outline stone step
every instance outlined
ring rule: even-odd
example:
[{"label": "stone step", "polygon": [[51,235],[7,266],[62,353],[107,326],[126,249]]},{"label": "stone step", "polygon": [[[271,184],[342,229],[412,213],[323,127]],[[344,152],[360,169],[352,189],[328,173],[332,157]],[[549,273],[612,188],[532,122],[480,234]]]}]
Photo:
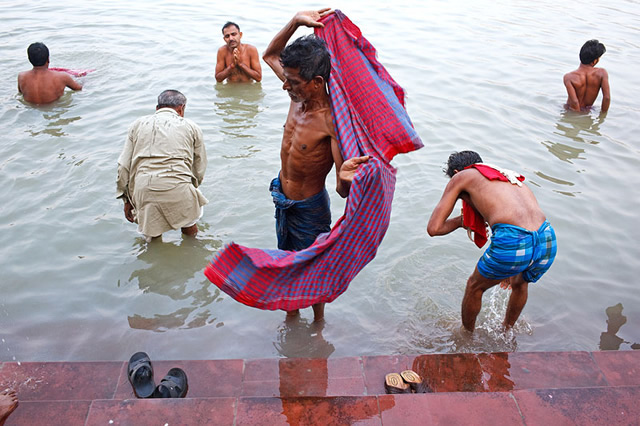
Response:
[{"label": "stone step", "polygon": [[[499,414],[491,423],[519,424],[523,419],[568,418],[615,420],[616,424],[638,424],[640,387],[640,351],[605,352],[535,352],[374,356],[320,359],[277,359],[186,361],[152,361],[157,383],[171,367],[181,367],[189,377],[188,398],[177,400],[136,400],[127,378],[127,362],[5,362],[0,365],[0,389],[11,388],[18,393],[20,405],[6,424],[237,424],[292,424],[289,419],[299,418],[302,424],[313,424],[315,418],[322,418],[321,424],[341,423],[406,424],[446,423],[449,418],[455,423],[465,418],[479,424]],[[435,394],[385,395],[384,374],[412,369],[421,375]],[[628,413],[636,414],[633,423]]]},{"label": "stone step", "polygon": [[458,424],[491,425],[638,425],[640,421],[640,386],[521,390],[510,392],[449,392],[425,394],[325,397],[226,397],[212,398],[105,400],[81,401],[21,401],[18,408],[9,418],[6,425],[199,425],[367,425],[454,425]]}]

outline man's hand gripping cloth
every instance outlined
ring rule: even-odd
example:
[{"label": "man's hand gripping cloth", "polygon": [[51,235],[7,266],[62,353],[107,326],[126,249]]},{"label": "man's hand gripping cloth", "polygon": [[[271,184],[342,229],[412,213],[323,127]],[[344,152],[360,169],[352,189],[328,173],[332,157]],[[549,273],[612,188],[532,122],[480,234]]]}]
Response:
[{"label": "man's hand gripping cloth", "polygon": [[[463,226],[474,233],[473,241],[480,249],[487,242],[488,238],[485,219],[470,205],[463,200]],[[475,163],[464,169],[474,168],[489,180],[498,180],[512,183],[521,186],[525,178],[517,172],[484,163]]]},{"label": "man's hand gripping cloth", "polygon": [[252,307],[271,310],[281,309],[289,311],[310,306],[314,304],[331,302],[346,290],[350,282],[365,265],[373,259],[388,227],[395,184],[395,170],[389,163],[396,154],[409,152],[423,146],[412,125],[404,106],[404,92],[376,59],[375,49],[361,34],[359,29],[343,14],[339,10],[323,19],[325,27],[316,29],[316,35],[325,41],[330,52],[332,69],[329,81],[329,90],[335,128],[344,160],[355,156],[370,155],[371,159],[360,167],[351,186],[344,214],[334,225],[329,233],[320,235],[310,247],[301,251],[265,250],[248,248],[232,243],[220,251],[205,270],[205,274],[215,285],[238,301]]}]

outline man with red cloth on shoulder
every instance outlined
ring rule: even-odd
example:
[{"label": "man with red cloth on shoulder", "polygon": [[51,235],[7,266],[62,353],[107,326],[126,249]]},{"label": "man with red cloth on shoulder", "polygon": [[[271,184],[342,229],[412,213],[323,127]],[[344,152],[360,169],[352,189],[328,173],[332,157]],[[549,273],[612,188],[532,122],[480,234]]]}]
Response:
[{"label": "man with red cloth on shoulder", "polygon": [[[478,222],[487,222],[492,230],[491,243],[479,261],[468,280],[462,304],[462,323],[468,331],[474,331],[476,319],[481,307],[483,292],[498,284],[505,288],[510,286],[512,290],[503,324],[508,329],[514,325],[526,303],[528,294],[528,283],[538,281],[554,261],[557,250],[555,233],[530,189],[522,183],[523,177],[514,172],[483,164],[480,155],[473,151],[461,151],[450,155],[445,173],[451,178],[429,220],[427,231],[430,236],[445,235],[457,229],[470,227],[477,233],[482,233],[484,226],[478,228]],[[471,211],[477,214],[475,218],[459,216],[449,218],[458,199],[463,199],[464,211]],[[479,240],[476,235],[475,243],[481,246]]]}]

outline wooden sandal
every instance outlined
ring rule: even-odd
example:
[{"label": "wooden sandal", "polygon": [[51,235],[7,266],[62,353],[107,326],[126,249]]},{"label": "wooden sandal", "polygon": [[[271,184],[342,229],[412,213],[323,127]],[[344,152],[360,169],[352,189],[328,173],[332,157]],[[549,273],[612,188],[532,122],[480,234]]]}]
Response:
[{"label": "wooden sandal", "polygon": [[429,393],[433,391],[430,388],[417,373],[412,370],[406,370],[402,372],[401,371],[400,375],[403,381],[409,385],[413,392],[418,393]]},{"label": "wooden sandal", "polygon": [[392,394],[411,393],[411,389],[409,385],[403,381],[402,377],[397,373],[390,373],[385,376],[385,389],[388,394]]}]

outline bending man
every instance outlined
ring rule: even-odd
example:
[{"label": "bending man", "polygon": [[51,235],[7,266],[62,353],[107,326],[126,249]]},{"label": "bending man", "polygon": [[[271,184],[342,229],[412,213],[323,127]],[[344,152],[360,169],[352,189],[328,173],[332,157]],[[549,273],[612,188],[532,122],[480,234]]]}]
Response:
[{"label": "bending man", "polygon": [[203,206],[208,202],[198,188],[203,180],[207,164],[206,152],[200,127],[190,120],[185,118],[186,97],[178,91],[166,90],[159,95],[155,114],[139,118],[130,127],[124,149],[118,160],[117,198],[123,198],[125,218],[130,222],[138,223],[138,231],[143,234],[148,241],[172,229],[181,229],[184,235],[195,236],[198,230],[196,222],[202,215]]},{"label": "bending man", "polygon": [[538,204],[531,190],[514,177],[517,173],[481,164],[482,160],[478,154],[471,150],[451,154],[448,160],[446,173],[451,179],[430,218],[427,230],[430,236],[444,235],[464,226],[462,215],[449,218],[458,198],[470,205],[481,217],[481,223],[488,222],[492,230],[491,244],[480,259],[468,280],[462,304],[462,323],[469,332],[474,330],[477,316],[481,308],[482,296],[485,291],[501,282],[505,288],[510,285],[512,290],[503,324],[507,329],[514,325],[526,303],[528,295],[528,283],[538,281],[553,263],[557,250],[555,233]]}]

